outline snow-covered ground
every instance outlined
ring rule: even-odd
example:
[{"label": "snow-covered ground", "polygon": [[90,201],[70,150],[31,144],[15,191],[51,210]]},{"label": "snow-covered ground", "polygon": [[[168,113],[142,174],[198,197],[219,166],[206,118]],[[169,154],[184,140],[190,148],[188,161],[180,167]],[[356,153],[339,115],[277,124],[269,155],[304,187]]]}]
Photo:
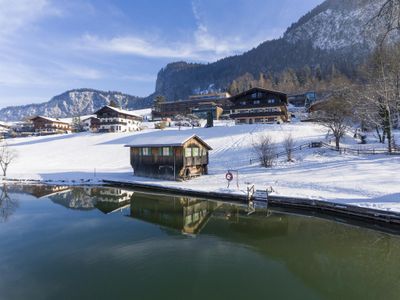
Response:
[{"label": "snow-covered ground", "polygon": [[[129,159],[129,150],[123,146],[142,135],[156,135],[161,133],[153,129],[132,133],[111,133],[97,134],[85,133],[23,138],[9,140],[9,144],[18,154],[18,158],[9,168],[8,179],[36,179],[53,182],[76,183],[87,181],[94,183],[102,179],[108,179],[126,181],[138,181],[160,185],[189,189],[238,193],[245,193],[248,184],[255,184],[257,190],[272,186],[279,195],[305,197],[332,201],[400,212],[400,156],[377,155],[373,156],[340,155],[335,152],[324,149],[306,149],[294,154],[295,162],[291,163],[286,162],[284,157],[279,158],[274,169],[264,169],[256,163],[250,164],[250,160],[255,158],[252,145],[261,135],[269,134],[279,146],[290,132],[298,145],[314,141],[328,141],[326,129],[312,123],[302,123],[278,125],[247,125],[235,126],[231,123],[218,122],[215,128],[184,128],[203,138],[213,149],[210,154],[209,174],[186,182],[175,182],[143,178],[133,177]],[[234,183],[227,189],[225,174],[228,169],[239,170],[239,190]],[[358,147],[357,142],[349,135],[344,141],[345,145]],[[169,132],[179,133],[178,128],[167,128]]]}]

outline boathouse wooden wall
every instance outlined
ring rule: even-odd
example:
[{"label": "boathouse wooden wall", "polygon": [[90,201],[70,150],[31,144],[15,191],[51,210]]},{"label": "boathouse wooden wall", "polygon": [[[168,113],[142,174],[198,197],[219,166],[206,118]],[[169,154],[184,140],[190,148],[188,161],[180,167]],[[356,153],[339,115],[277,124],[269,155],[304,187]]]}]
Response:
[{"label": "boathouse wooden wall", "polygon": [[[208,173],[208,149],[200,142],[195,139],[191,139],[182,146],[170,146],[166,145],[162,147],[130,147],[130,153],[131,165],[134,171],[134,174],[138,176],[175,180],[189,179],[191,177],[203,175]],[[195,156],[185,157],[185,149],[194,147],[198,148],[199,156]],[[166,156],[161,155],[163,147],[168,147],[172,150],[172,155]],[[141,154],[142,148],[150,148],[151,155],[145,155]]]}]

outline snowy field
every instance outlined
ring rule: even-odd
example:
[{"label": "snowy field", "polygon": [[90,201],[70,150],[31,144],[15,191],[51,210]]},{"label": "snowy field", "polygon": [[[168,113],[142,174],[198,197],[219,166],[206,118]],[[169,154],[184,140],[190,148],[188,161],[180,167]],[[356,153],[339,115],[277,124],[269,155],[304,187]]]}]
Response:
[{"label": "snowy field", "polygon": [[[248,184],[255,185],[258,190],[272,186],[276,193],[283,196],[297,196],[331,201],[400,212],[400,156],[377,155],[373,156],[340,155],[336,152],[325,149],[307,149],[294,153],[295,162],[287,163],[284,156],[278,159],[274,168],[268,169],[262,168],[254,161],[251,165],[249,160],[255,158],[252,144],[261,136],[267,134],[279,145],[290,132],[298,145],[314,141],[329,141],[326,129],[314,124],[302,123],[278,125],[250,125],[234,126],[230,123],[219,123],[213,128],[186,128],[203,139],[214,148],[210,153],[209,175],[200,177],[186,182],[175,182],[133,177],[129,159],[129,150],[123,146],[143,135],[158,135],[161,131],[147,130],[136,133],[123,134],[113,133],[95,134],[87,133],[21,138],[9,140],[9,144],[18,154],[17,160],[9,167],[8,178],[23,180],[42,180],[47,182],[68,184],[95,183],[103,179],[126,181],[136,181],[180,188],[235,193],[245,193]],[[228,169],[239,170],[239,190],[234,181],[228,190],[225,174]],[[344,141],[344,146],[359,147],[350,135]],[[167,131],[175,130],[174,134],[181,134],[175,127]]]}]

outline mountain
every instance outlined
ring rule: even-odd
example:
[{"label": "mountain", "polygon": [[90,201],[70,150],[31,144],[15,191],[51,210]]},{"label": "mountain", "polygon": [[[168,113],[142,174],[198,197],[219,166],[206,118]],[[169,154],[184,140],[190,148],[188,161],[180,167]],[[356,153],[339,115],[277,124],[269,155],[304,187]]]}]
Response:
[{"label": "mountain", "polygon": [[265,42],[243,54],[229,57],[207,64],[180,62],[171,63],[159,71],[157,78],[155,93],[145,98],[140,98],[116,92],[107,92],[88,89],[71,90],[53,98],[49,102],[15,107],[8,107],[0,110],[0,120],[8,121],[21,119],[27,116],[38,115],[44,115],[52,117],[67,117],[90,114],[102,106],[108,104],[113,100],[120,103],[123,108],[136,109],[150,107],[156,95],[164,95],[168,101],[183,99],[194,93],[212,88],[216,90],[225,90],[231,85],[233,81],[241,78],[248,81],[252,79],[266,78],[273,82],[281,75],[287,72],[289,77],[293,75],[299,80],[312,77],[320,80],[329,79],[332,74],[341,73],[350,78],[354,78],[358,67],[371,53],[384,29],[383,24],[369,22],[378,12],[385,0],[327,0],[302,17],[295,23],[290,26],[281,38]]},{"label": "mountain", "polygon": [[163,95],[169,100],[183,99],[197,90],[204,90],[211,85],[218,89],[226,89],[235,79],[248,73],[257,79],[261,74],[278,74],[290,68],[297,72],[302,72],[305,68],[320,72],[322,76],[328,76],[335,69],[351,78],[355,73],[357,66],[364,61],[374,48],[378,37],[382,34],[383,25],[376,23],[368,27],[369,22],[378,12],[384,0],[327,0],[301,18],[287,29],[282,38],[262,43],[257,47],[241,55],[233,56],[208,64],[195,64],[183,62],[170,63],[158,73],[155,94]]},{"label": "mountain", "polygon": [[91,89],[74,89],[63,93],[54,97],[49,101],[44,103],[27,105],[21,106],[7,107],[0,110],[0,120],[7,121],[16,121],[21,120],[26,117],[37,115],[44,115],[44,116],[61,118],[70,117],[81,115],[89,115],[105,105],[108,105],[112,101],[120,104],[122,108],[131,109],[139,109],[145,107],[149,107],[151,103],[149,99],[137,97],[113,91],[102,91]]}]

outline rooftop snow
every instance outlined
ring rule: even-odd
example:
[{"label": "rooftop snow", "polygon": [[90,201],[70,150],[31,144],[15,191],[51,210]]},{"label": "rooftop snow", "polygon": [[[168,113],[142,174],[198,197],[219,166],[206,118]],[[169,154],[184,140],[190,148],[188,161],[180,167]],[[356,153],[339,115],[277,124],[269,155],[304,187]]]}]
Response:
[{"label": "rooftop snow", "polygon": [[189,130],[175,131],[177,130],[167,130],[163,131],[158,131],[140,135],[135,137],[132,141],[124,147],[151,147],[174,146],[182,146],[186,142],[192,138],[197,138],[201,140],[211,151],[211,147],[206,143],[201,138],[194,134]]},{"label": "rooftop snow", "polygon": [[55,118],[53,118],[42,116],[36,116],[30,119],[32,120],[36,118],[41,118],[47,120],[51,122],[63,123],[68,124],[68,122]]},{"label": "rooftop snow", "polygon": [[[133,116],[138,118],[142,118],[143,117],[139,115],[134,113],[135,112],[130,111],[117,108],[110,106],[104,106],[106,107],[122,114]],[[99,111],[104,108],[104,107],[98,110]]]}]

